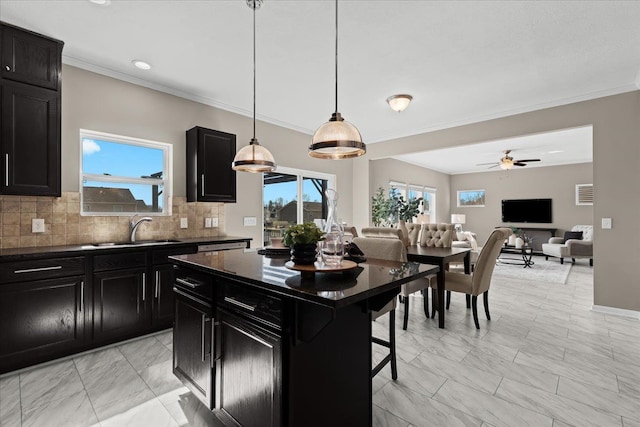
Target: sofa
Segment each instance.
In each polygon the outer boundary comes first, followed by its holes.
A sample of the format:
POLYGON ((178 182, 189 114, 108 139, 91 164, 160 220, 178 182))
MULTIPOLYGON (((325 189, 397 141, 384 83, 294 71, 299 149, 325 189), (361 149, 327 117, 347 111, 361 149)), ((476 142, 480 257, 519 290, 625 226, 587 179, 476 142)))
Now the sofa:
POLYGON ((542 244, 542 251, 547 261, 551 257, 559 258, 562 265, 565 258, 571 258, 574 263, 576 259, 580 258, 585 259, 589 259, 589 265, 593 267, 593 225, 575 225, 569 232, 565 232, 565 237, 551 237, 547 243, 542 244), (581 238, 577 238, 581 232, 581 238))

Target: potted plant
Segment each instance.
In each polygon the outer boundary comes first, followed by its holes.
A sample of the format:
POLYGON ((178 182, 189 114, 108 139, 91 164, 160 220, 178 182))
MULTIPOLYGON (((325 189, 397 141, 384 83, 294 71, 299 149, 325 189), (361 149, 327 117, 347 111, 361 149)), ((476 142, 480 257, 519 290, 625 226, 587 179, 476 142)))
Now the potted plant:
POLYGON ((416 198, 405 201, 404 197, 400 194, 396 188, 391 188, 387 197, 383 188, 379 187, 376 194, 372 199, 372 220, 375 226, 394 226, 402 221, 410 221, 418 215, 420 202, 423 198, 416 198))
POLYGON ((296 264, 313 264, 316 259, 317 242, 324 240, 324 232, 319 229, 312 221, 307 223, 292 225, 286 229, 283 235, 283 244, 291 248, 291 260, 296 264))

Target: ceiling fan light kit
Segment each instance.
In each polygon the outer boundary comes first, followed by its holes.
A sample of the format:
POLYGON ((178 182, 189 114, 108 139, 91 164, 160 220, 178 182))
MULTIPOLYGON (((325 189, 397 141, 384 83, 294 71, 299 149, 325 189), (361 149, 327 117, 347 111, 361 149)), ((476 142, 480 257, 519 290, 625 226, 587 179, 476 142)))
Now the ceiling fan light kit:
POLYGON ((530 162, 539 162, 541 159, 523 159, 515 160, 509 155, 513 150, 504 150, 503 152, 505 156, 501 158, 499 162, 493 163, 487 163, 479 164, 476 166, 491 165, 489 169, 499 166, 504 170, 511 170, 514 166, 518 166, 522 167, 526 166, 530 162))
POLYGON ((366 153, 366 146, 362 141, 361 135, 357 128, 352 124, 344 120, 338 110, 338 1, 336 0, 335 5, 335 111, 329 120, 318 128, 314 134, 309 149, 309 156, 321 159, 343 159, 361 156, 366 153))
POLYGON ((253 135, 249 145, 244 147, 238 151, 232 163, 232 169, 238 171, 257 173, 262 172, 271 172, 276 170, 276 164, 274 158, 268 149, 260 145, 256 137, 256 46, 255 13, 262 5, 262 0, 246 0, 247 6, 253 10, 253 135))

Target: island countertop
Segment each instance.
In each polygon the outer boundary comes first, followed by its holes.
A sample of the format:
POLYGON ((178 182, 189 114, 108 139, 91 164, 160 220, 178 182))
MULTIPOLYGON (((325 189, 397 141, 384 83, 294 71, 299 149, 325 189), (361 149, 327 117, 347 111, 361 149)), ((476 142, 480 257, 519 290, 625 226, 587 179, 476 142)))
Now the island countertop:
POLYGON ((173 256, 169 259, 177 265, 182 265, 237 282, 267 290, 292 298, 335 308, 343 307, 389 291, 413 280, 435 273, 440 269, 436 266, 409 262, 404 263, 370 259, 353 269, 340 272, 317 272, 314 278, 303 278, 299 272, 285 267, 288 257, 269 257, 258 254, 255 249, 233 250, 173 256))

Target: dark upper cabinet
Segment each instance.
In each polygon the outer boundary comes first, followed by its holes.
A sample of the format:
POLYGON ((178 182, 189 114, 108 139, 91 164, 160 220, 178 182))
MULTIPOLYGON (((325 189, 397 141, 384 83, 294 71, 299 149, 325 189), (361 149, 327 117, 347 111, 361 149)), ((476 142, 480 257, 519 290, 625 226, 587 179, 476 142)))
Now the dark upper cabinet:
POLYGON ((236 173, 231 167, 236 151, 236 135, 200 127, 194 127, 186 132, 187 144, 187 202, 197 201, 204 202, 236 202, 236 173))
POLYGON ((3 61, 0 65, 0 90, 1 94, 0 115, 0 194, 50 196, 60 196, 61 192, 60 178, 61 170, 61 112, 60 83, 62 42, 44 37, 23 29, 0 23, 0 57, 3 61))
POLYGON ((5 82, 2 86, 1 132, 2 162, 0 167, 2 180, 0 187, 1 194, 21 195, 60 196, 60 114, 59 96, 57 92, 13 82, 5 82))
POLYGON ((1 29, 2 34, 1 55, 2 60, 0 75, 3 79, 8 79, 55 90, 59 88, 61 65, 61 56, 63 43, 57 40, 44 37, 35 33, 4 24, 1 29))

